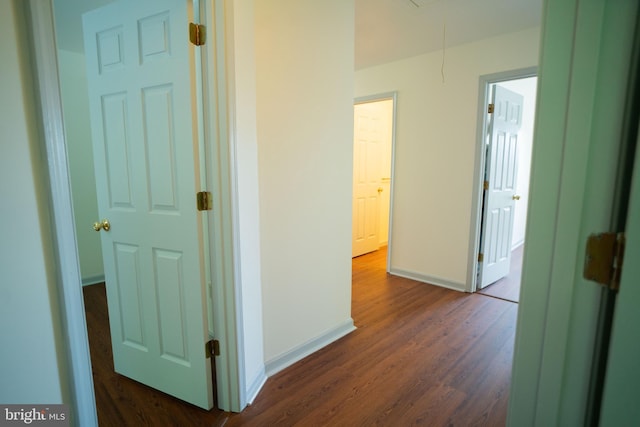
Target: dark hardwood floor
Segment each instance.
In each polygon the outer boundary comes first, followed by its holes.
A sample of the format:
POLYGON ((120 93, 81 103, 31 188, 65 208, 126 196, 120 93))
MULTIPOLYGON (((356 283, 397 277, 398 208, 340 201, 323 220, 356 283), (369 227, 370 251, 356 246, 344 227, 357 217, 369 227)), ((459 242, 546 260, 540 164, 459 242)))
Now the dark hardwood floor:
POLYGON ((387 275, 385 271, 386 249, 353 259, 353 295, 352 314, 358 329, 354 332, 270 378, 254 402, 239 415, 215 410, 207 412, 113 373, 104 285, 93 285, 84 289, 99 420, 100 426, 294 426, 403 426, 410 425, 443 426, 500 426, 505 424, 516 318, 517 304, 477 294, 466 294, 387 275))
POLYGON ((524 245, 522 245, 511 252, 511 262, 509 274, 505 277, 479 291, 482 294, 514 302, 519 302, 520 289, 522 272, 524 245))
POLYGON ((89 285, 83 288, 96 401, 99 426, 222 426, 230 414, 216 410, 208 412, 136 382, 114 372, 105 289, 104 284, 89 285))

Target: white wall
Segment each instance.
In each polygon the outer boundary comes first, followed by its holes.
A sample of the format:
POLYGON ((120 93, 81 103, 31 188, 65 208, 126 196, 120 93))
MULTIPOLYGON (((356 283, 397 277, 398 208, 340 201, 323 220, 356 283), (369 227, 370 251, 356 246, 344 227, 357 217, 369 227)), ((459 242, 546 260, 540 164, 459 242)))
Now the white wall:
POLYGON ((467 278, 468 249, 475 160, 479 76, 537 65, 539 38, 539 29, 535 28, 446 49, 444 66, 445 83, 441 77, 442 52, 435 52, 362 70, 356 72, 355 97, 398 90, 395 159, 395 187, 392 232, 392 271, 426 281, 462 290, 467 278))
POLYGON ((63 349, 58 345, 62 342, 58 309, 48 206, 44 155, 41 151, 32 90, 33 82, 24 35, 26 24, 22 15, 22 1, 0 1, 0 107, 0 194, 2 198, 0 209, 2 224, 0 228, 0 336, 2 340, 0 347, 0 403, 56 403, 69 402, 66 385, 66 360, 63 349))
POLYGON ((259 160, 262 268, 265 355, 269 372, 296 359, 304 349, 311 349, 312 343, 322 344, 351 329, 351 187, 353 131, 354 2, 350 0, 301 1, 274 0, 267 2, 256 2, 256 35, 257 113, 259 160))
POLYGON ((522 125, 519 134, 516 194, 521 196, 520 200, 516 201, 512 240, 512 248, 516 248, 525 242, 526 221, 528 206, 529 184, 530 178, 533 137, 533 129, 535 117, 535 108, 537 81, 537 77, 530 77, 530 78, 514 80, 499 83, 498 85, 520 94, 524 96, 522 125))
POLYGON ((89 112, 87 82, 85 68, 85 58, 83 54, 64 50, 58 50, 58 59, 63 110, 72 192, 77 241, 82 279, 84 284, 90 284, 104 281, 104 270, 100 238, 100 234, 95 232, 92 227, 93 222, 100 220, 98 213, 89 112))

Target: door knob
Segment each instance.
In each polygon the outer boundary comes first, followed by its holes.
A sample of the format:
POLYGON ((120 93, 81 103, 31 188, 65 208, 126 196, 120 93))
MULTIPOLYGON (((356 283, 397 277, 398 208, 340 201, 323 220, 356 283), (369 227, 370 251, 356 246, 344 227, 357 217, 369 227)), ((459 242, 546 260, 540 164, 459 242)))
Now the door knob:
POLYGON ((520 200, 521 196, 519 195, 516 195, 512 196, 512 199, 518 201, 516 200, 520 200))
POLYGON ((383 192, 383 188, 381 187, 380 186, 377 190, 377 191, 379 194, 383 192))
POLYGON ((99 231, 102 229, 105 231, 109 231, 110 229, 110 222, 106 219, 105 219, 100 222, 95 222, 93 225, 93 229, 98 232, 99 231))

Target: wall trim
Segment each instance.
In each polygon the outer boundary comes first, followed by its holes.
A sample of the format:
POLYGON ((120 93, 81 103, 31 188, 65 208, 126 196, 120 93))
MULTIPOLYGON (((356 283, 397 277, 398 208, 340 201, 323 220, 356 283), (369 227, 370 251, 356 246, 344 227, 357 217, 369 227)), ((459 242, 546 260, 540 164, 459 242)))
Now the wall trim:
POLYGON ((525 239, 521 240, 512 245, 511 250, 512 251, 513 251, 519 248, 525 244, 525 239))
POLYGON ((268 379, 264 368, 260 370, 260 371, 247 387, 246 394, 247 404, 251 404, 255 399, 268 379))
POLYGON ((409 279, 453 290, 462 292, 466 292, 466 284, 457 282, 435 276, 426 275, 421 273, 414 272, 414 271, 392 268, 390 274, 409 279))
POLYGON ((87 286, 101 283, 105 282, 105 276, 106 275, 102 274, 100 275, 90 276, 85 278, 84 276, 82 279, 82 286, 87 286))
POLYGON ((203 75, 206 80, 204 97, 208 106, 205 120, 207 179, 207 184, 213 191, 215 212, 207 217, 211 277, 212 321, 215 326, 214 337, 220 341, 221 353, 215 362, 218 408, 226 411, 239 412, 246 406, 242 312, 242 299, 239 269, 239 246, 237 202, 235 158, 235 100, 232 96, 234 59, 233 54, 233 0, 216 0, 211 2, 200 2, 204 8, 202 21, 212 27, 211 42, 206 44, 203 58, 207 71, 203 75))
POLYGON ((508 405, 507 425, 529 426, 552 425, 597 425, 596 404, 589 398, 598 348, 598 313, 603 293, 581 275, 586 239, 590 233, 611 229, 616 199, 620 154, 633 42, 638 7, 635 1, 614 2, 562 1, 545 0, 544 4, 540 69, 527 230, 527 239, 523 265, 523 275, 514 349, 513 365, 508 405))
POLYGON ((52 1, 31 0, 26 4, 27 20, 30 24, 24 35, 29 36, 37 107, 39 115, 38 123, 47 162, 49 185, 48 197, 51 210, 50 226, 55 255, 58 297, 60 301, 59 313, 61 318, 65 355, 60 355, 62 364, 67 363, 66 372, 59 372, 68 377, 60 380, 69 382, 70 396, 69 407, 74 424, 85 426, 98 426, 91 364, 81 283, 81 277, 76 239, 66 145, 64 133, 56 51, 54 34, 52 1))
POLYGON ((266 362, 265 367, 266 372, 269 377, 277 373, 299 361, 309 355, 334 342, 357 329, 354 324, 353 319, 349 318, 348 320, 312 339, 266 362))

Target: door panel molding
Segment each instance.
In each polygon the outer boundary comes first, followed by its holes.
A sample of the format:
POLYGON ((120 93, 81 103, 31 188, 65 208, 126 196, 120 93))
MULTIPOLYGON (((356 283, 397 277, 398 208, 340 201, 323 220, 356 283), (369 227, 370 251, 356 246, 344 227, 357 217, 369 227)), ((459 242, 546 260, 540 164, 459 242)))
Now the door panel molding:
POLYGON ((201 89, 194 69, 203 49, 192 45, 181 28, 187 28, 190 22, 199 22, 199 0, 120 0, 82 14, 89 107, 99 213, 101 218, 109 218, 112 225, 110 232, 100 234, 105 271, 114 368, 120 374, 207 410, 213 407, 212 363, 201 350, 212 337, 208 329, 208 304, 204 304, 207 284, 206 273, 210 268, 202 237, 207 234, 201 222, 208 212, 201 213, 196 209, 195 195, 200 186, 201 135, 198 131, 200 105, 196 99, 201 89), (128 201, 128 209, 122 209, 108 203, 116 188, 128 201), (130 331, 142 345, 129 341, 123 331, 130 331), (113 247, 136 248, 130 257, 127 251, 116 252, 113 247))

